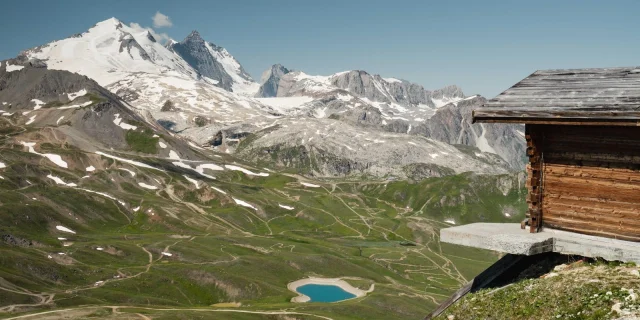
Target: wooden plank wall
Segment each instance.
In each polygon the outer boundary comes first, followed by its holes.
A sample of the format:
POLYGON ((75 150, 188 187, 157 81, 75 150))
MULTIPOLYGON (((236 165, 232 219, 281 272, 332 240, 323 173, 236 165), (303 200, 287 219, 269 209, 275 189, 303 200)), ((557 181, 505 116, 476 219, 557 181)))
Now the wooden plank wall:
POLYGON ((541 179, 542 197, 542 225, 554 228, 618 239, 640 241, 640 127, 611 127, 532 125, 529 130, 540 136, 537 142, 543 145, 540 149, 543 162, 541 179))
POLYGON ((541 198, 542 166, 541 149, 542 145, 541 140, 542 136, 538 126, 525 125, 525 138, 527 145, 527 155, 529 158, 529 162, 526 167, 527 175, 526 187, 528 188, 528 195, 526 200, 528 204, 528 209, 526 215, 526 222, 523 222, 522 227, 524 230, 525 224, 529 226, 531 233, 538 232, 541 225, 541 198))

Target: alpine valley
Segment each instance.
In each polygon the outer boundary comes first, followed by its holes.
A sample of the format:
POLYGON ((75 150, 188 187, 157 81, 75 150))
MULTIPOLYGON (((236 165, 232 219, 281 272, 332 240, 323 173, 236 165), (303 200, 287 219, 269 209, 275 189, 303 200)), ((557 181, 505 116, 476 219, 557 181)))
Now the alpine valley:
POLYGON ((0 61, 0 289, 0 318, 15 319, 377 319, 422 318, 463 284, 498 259, 494 253, 439 243, 439 229, 450 225, 482 221, 521 221, 526 207, 524 181, 525 148, 523 127, 514 125, 471 124, 471 111, 487 101, 479 95, 466 96, 456 85, 430 91, 409 81, 352 70, 324 76, 311 75, 275 63, 256 82, 226 49, 203 39, 196 30, 179 41, 158 42, 151 30, 113 18, 98 23, 82 33, 21 52, 16 58, 0 61), (338 303, 297 303, 287 284, 307 277, 340 278, 366 294, 338 303))

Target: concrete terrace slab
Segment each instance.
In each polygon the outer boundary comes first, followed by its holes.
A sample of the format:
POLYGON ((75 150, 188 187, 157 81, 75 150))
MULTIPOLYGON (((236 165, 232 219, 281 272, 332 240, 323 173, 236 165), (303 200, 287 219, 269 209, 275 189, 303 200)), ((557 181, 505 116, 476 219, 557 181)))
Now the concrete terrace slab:
POLYGON ((530 233, 526 230, 522 230, 519 223, 474 223, 440 230, 440 238, 442 242, 519 255, 532 255, 547 252, 554 252, 571 255, 578 255, 594 258, 598 257, 611 261, 634 262, 640 264, 640 243, 614 239, 605 238, 546 228, 538 233, 530 233))

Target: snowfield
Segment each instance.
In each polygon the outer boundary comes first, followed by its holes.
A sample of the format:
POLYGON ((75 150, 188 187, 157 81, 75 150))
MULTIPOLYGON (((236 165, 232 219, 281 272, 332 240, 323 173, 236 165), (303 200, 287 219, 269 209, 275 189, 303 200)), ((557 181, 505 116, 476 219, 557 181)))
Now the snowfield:
POLYGON ((46 177, 53 180, 58 184, 64 185, 70 187, 74 187, 78 186, 74 183, 66 183, 60 178, 56 176, 50 174, 46 177))
POLYGON ((24 67, 25 66, 15 65, 11 65, 7 60, 6 71, 9 72, 18 71, 23 69, 24 67))
POLYGON ((141 182, 139 182, 138 185, 144 188, 152 190, 157 190, 158 188, 158 187, 151 185, 141 182))
POLYGON ((56 227, 57 230, 69 233, 76 234, 76 232, 66 227, 59 225, 57 226, 56 227))
POLYGON ((83 96, 87 94, 87 90, 85 89, 83 89, 77 92, 73 93, 66 94, 70 102, 74 100, 78 97, 79 97, 83 96))
POLYGON ((232 165, 225 165, 225 168, 235 171, 240 171, 248 175, 263 176, 269 176, 269 174, 260 172, 261 173, 255 173, 249 170, 238 166, 232 165))
POLYGON ((144 163, 119 157, 110 155, 99 151, 97 151, 94 153, 110 158, 127 163, 131 164, 135 166, 162 171, 164 172, 164 170, 153 167, 144 163))
POLYGON ((299 183, 302 185, 308 187, 314 188, 318 188, 321 186, 319 185, 309 183, 301 182, 299 183))
POLYGON ((250 208, 254 210, 257 210, 257 208, 252 205, 251 204, 239 199, 233 198, 233 199, 238 205, 250 208))
POLYGON ((182 176, 188 181, 194 184, 197 190, 198 189, 200 188, 199 181, 191 178, 189 176, 185 175, 182 176))
POLYGON ((136 126, 130 125, 126 123, 121 119, 119 114, 115 114, 114 124, 115 124, 125 130, 136 130, 137 128, 136 126))
POLYGON ((45 157, 55 164, 63 168, 67 168, 68 167, 67 163, 63 160, 62 159, 60 155, 54 154, 42 154, 35 151, 34 146, 37 144, 34 142, 21 142, 24 146, 28 147, 28 151, 31 153, 39 155, 45 157))

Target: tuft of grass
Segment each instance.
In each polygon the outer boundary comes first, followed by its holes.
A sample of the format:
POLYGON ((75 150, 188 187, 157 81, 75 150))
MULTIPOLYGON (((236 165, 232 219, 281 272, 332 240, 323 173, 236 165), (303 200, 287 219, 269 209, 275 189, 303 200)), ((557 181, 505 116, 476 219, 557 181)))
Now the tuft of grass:
POLYGON ((156 137, 153 137, 153 130, 145 129, 141 132, 132 130, 128 130, 126 136, 126 140, 130 148, 134 151, 145 153, 153 154, 157 153, 157 144, 160 138, 156 137))

